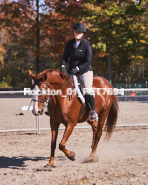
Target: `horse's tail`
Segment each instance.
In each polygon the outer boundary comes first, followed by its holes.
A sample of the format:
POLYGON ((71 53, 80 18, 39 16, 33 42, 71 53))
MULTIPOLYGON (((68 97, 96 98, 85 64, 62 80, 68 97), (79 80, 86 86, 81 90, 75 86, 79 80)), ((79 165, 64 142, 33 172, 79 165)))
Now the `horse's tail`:
POLYGON ((108 138, 109 139, 111 135, 111 133, 112 133, 117 121, 118 115, 119 106, 118 105, 118 99, 115 95, 115 98, 111 107, 109 113, 106 123, 106 127, 107 131, 106 138, 108 138))

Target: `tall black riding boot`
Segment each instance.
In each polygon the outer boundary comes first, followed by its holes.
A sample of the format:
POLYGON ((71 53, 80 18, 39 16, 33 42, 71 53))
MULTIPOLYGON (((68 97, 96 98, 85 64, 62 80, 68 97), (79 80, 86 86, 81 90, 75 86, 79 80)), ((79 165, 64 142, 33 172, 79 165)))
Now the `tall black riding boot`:
POLYGON ((86 97, 86 102, 88 103, 91 110, 89 113, 90 122, 91 121, 93 121, 98 119, 98 116, 96 112, 95 111, 95 105, 94 96, 92 95, 85 95, 86 97))

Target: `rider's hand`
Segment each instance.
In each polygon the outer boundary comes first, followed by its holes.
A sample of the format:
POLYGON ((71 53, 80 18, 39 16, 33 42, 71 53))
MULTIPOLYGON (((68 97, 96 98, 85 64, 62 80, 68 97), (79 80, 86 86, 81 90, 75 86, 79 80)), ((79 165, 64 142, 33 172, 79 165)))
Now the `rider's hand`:
POLYGON ((79 73, 79 69, 76 65, 76 68, 74 68, 71 70, 71 74, 75 75, 78 71, 79 73))
POLYGON ((66 72, 66 69, 64 65, 62 65, 61 68, 61 72, 66 72))

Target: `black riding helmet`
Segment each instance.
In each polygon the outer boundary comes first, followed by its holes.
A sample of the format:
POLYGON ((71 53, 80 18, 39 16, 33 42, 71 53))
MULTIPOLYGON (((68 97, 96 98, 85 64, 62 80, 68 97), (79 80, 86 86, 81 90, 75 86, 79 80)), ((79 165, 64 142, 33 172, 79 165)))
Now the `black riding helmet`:
POLYGON ((75 31, 79 31, 84 33, 85 35, 86 31, 86 26, 82 23, 76 23, 73 28, 72 30, 75 31))

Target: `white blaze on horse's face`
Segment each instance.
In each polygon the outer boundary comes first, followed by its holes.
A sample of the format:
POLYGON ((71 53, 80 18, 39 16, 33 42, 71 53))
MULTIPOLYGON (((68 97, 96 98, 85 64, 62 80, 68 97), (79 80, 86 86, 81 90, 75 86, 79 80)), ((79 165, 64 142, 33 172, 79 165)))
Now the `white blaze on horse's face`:
POLYGON ((36 84, 34 88, 33 91, 34 89, 34 94, 33 99, 36 101, 33 101, 33 108, 32 113, 36 115, 38 115, 39 110, 38 107, 38 93, 36 93, 40 90, 38 86, 36 84))

